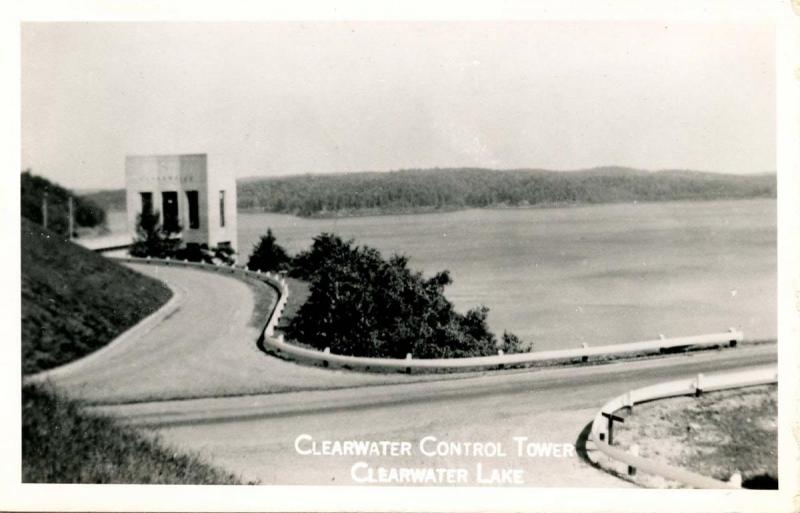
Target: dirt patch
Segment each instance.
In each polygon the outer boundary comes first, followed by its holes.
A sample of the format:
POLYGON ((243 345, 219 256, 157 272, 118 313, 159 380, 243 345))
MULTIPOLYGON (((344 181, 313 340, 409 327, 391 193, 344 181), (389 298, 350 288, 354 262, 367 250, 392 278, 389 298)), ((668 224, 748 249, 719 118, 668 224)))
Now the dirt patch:
MULTIPOLYGON (((639 444, 640 456, 676 466, 727 482, 736 471, 741 474, 744 487, 756 488, 777 487, 777 385, 767 385, 707 393, 699 397, 687 396, 638 404, 622 424, 615 426, 615 445, 628 450, 632 444, 639 444)), ((633 480, 639 484, 650 487, 682 487, 679 483, 670 482, 659 477, 640 473, 633 480)))

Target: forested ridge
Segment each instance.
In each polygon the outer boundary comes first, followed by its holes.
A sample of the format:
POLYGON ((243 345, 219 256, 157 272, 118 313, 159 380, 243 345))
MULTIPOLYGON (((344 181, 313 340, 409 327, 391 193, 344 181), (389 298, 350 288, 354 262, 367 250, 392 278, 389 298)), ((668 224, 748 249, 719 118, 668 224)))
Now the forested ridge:
MULTIPOLYGON (((611 202, 730 199, 776 196, 776 174, 737 175, 679 170, 646 171, 619 167, 602 167, 579 171, 561 172, 542 170, 494 170, 475 168, 406 170, 387 172, 368 172, 322 175, 302 175, 271 178, 257 177, 238 180, 238 205, 240 209, 293 214, 301 216, 326 216, 480 208, 488 207, 607 203, 611 202)), ((111 209, 122 202, 109 190, 88 196, 111 209)))

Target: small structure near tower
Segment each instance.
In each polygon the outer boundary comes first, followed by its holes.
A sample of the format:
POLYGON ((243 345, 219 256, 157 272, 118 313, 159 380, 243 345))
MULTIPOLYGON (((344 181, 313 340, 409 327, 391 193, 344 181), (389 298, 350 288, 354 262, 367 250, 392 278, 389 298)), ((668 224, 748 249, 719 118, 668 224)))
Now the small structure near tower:
POLYGON ((237 235, 236 184, 232 170, 215 167, 206 154, 127 156, 125 165, 126 175, 126 199, 128 231, 135 238, 141 212, 159 212, 162 227, 165 231, 178 233, 184 245, 205 245, 210 248, 217 247, 227 247, 237 250, 237 235))

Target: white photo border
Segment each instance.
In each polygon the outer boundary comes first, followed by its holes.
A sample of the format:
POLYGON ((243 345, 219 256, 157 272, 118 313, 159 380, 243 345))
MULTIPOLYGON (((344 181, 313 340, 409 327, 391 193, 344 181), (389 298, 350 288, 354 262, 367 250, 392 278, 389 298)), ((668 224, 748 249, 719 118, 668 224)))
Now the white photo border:
POLYGON ((800 214, 800 179, 798 96, 800 69, 798 65, 798 4, 785 1, 579 1, 409 2, 389 4, 364 1, 335 2, 181 1, 151 1, 133 2, 89 0, 72 2, 42 1, 20 2, 8 9, 2 21, 4 75, 4 168, 0 210, 10 222, 0 224, 6 246, 17 249, 4 253, 2 283, 5 296, 3 313, 7 336, 2 359, 0 411, 4 412, 0 440, 0 509, 11 511, 144 511, 537 511, 560 512, 589 511, 700 511, 798 511, 798 443, 800 428, 798 413, 798 350, 800 295, 800 214), (24 21, 80 21, 161 20, 168 21, 305 20, 490 20, 572 19, 771 20, 776 24, 778 217, 779 399, 779 469, 780 491, 625 490, 581 488, 462 488, 251 486, 88 485, 21 484, 19 339, 20 335, 19 177, 20 151, 20 23, 24 21))

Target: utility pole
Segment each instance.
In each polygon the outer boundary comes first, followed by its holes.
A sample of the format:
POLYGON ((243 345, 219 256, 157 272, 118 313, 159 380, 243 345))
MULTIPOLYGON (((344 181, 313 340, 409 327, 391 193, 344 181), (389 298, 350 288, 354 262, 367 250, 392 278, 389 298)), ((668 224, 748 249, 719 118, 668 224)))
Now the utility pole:
POLYGON ((72 241, 73 235, 73 197, 69 195, 68 200, 68 226, 69 232, 68 239, 72 241))
POLYGON ((42 202, 42 223, 44 228, 46 229, 48 224, 48 207, 47 203, 48 195, 47 191, 45 189, 42 202))

